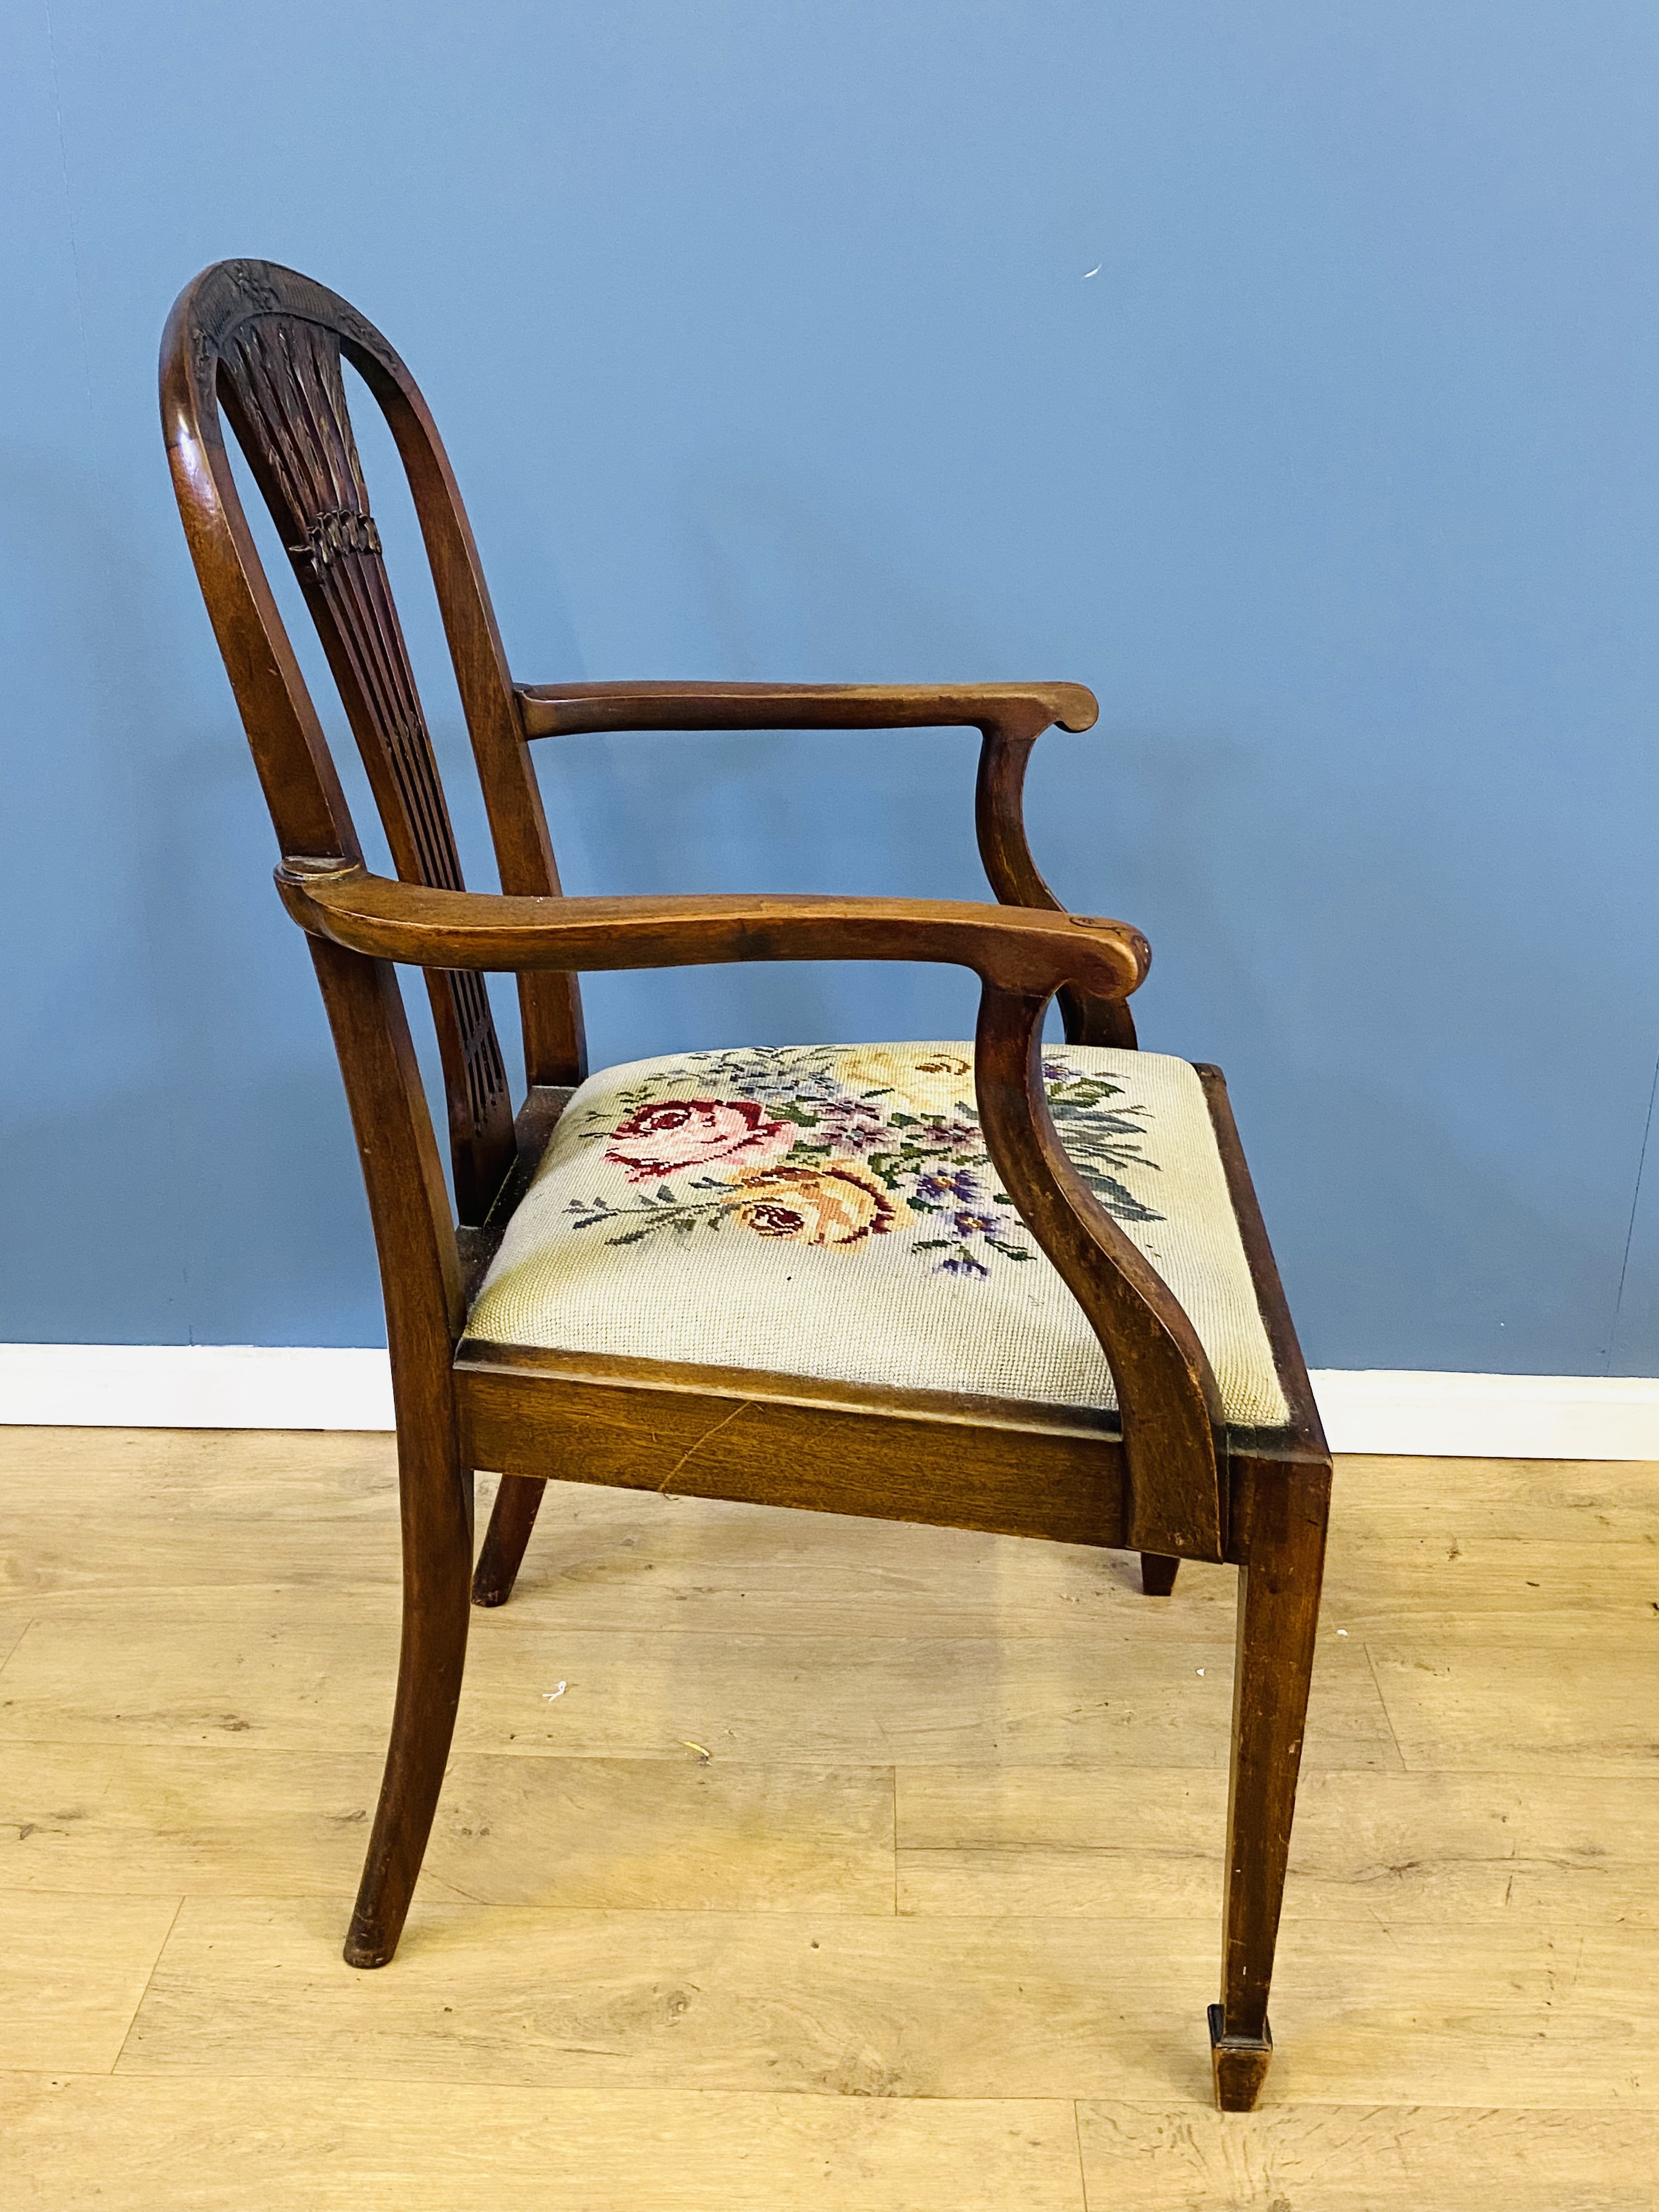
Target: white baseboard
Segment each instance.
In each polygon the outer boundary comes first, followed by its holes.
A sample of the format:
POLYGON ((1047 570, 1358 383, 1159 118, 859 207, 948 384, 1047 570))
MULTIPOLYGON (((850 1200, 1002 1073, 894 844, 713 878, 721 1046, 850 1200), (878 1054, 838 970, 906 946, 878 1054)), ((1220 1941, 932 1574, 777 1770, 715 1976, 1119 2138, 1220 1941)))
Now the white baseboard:
POLYGON ((1329 1443, 1336 1452, 1415 1455, 1563 1460, 1659 1460, 1659 1379, 1492 1375, 1431 1371, 1319 1370, 1311 1377, 1329 1443))
POLYGON ((389 1364, 386 1351, 307 1347, 96 1346, 0 1344, 0 1425, 327 1430, 389 1430, 394 1425, 389 1364))
MULTIPOLYGON (((393 1425, 389 1369, 384 1351, 231 1346, 114 1346, 0 1344, 0 1425, 386 1431, 393 1425)), ((1659 1379, 1475 1375, 1431 1371, 1322 1370, 1312 1377, 1331 1445, 1339 1452, 1412 1455, 1555 1459, 1659 1459, 1659 1379)))

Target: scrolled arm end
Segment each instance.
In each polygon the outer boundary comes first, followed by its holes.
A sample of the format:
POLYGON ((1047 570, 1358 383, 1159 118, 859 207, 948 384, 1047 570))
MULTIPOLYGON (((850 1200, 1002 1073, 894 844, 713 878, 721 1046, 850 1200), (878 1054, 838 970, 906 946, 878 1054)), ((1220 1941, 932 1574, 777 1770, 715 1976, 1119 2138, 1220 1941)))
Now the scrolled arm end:
POLYGON ((1085 686, 1068 683, 1052 686, 1056 708, 1054 720, 1068 732, 1081 733, 1094 726, 1099 717, 1098 702, 1091 690, 1085 686))
MULTIPOLYGON (((1074 971, 1060 975, 1055 963, 1054 990, 1071 987, 1093 998, 1121 1002, 1139 988, 1148 975, 1153 957, 1150 942, 1135 926, 1108 917, 1064 915, 1056 916, 1070 931, 1082 933, 1084 941, 1074 971)), ((988 982, 996 985, 1000 979, 983 966, 979 971, 988 982)))

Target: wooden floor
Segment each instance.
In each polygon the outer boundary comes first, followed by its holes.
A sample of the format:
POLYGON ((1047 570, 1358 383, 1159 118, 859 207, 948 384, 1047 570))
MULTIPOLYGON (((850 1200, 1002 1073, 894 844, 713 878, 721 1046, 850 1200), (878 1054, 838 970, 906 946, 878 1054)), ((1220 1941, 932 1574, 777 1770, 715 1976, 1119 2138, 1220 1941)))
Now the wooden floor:
POLYGON ((1346 1459, 1339 1462, 1332 1560, 1273 2020, 1279 2048, 1262 2110, 1224 2120, 1210 2109, 1204 2009, 1216 1986, 1234 1577, 1188 1565, 1172 1601, 1142 1600, 1126 1559, 1039 1544, 554 1486, 513 1605, 477 1615, 456 1753, 408 1935, 392 1967, 355 1974, 339 1959, 386 1729, 397 1638, 396 1495, 385 1437, 0 1430, 0 2164, 7 2206, 429 2212, 1585 2212, 1659 2202, 1659 1467, 1346 1459))

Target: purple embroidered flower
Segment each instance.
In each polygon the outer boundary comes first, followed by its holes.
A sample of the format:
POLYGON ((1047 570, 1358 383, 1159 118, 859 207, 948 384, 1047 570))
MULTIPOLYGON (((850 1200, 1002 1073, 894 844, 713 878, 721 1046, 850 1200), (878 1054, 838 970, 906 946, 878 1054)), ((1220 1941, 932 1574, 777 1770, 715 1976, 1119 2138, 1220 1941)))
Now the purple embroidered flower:
POLYGON ((953 1215, 952 1224, 957 1235, 965 1240, 975 1236, 994 1237, 1003 1224, 991 1213, 963 1210, 953 1215))
POLYGON ((926 1170, 917 1176, 915 1182, 916 1196, 924 1202, 954 1201, 960 1206, 971 1206, 983 1200, 983 1191, 977 1177, 969 1168, 926 1170))
POLYGON ((938 1266, 934 1272, 981 1278, 988 1277, 988 1268, 966 1249, 960 1249, 948 1255, 938 1266))
POLYGON ((971 1152, 982 1156, 984 1141, 981 1133, 976 1124, 963 1122, 927 1121, 921 1133, 935 1151, 945 1153, 971 1152))
POLYGON ((883 1115, 875 1105, 858 1099, 834 1099, 820 1104, 814 1101, 817 1127, 814 1134, 837 1150, 860 1156, 876 1149, 889 1139, 889 1132, 883 1115))

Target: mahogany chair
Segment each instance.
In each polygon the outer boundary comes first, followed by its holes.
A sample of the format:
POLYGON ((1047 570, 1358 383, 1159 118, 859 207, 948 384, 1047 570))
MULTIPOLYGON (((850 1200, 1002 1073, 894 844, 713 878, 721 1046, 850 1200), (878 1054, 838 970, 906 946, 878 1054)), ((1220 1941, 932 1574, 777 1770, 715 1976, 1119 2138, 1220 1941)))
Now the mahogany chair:
POLYGON ((1328 1508, 1330 1461, 1218 1070, 1138 1052, 1127 1003, 1151 957, 1134 928, 1064 912, 1031 860, 1022 822, 1022 779, 1039 734, 1094 723, 1093 696, 1073 684, 830 687, 663 683, 520 685, 509 674, 467 518, 431 416, 398 355, 344 300, 286 268, 236 260, 207 269, 175 303, 162 343, 160 396, 173 483, 198 574, 275 823, 281 900, 307 936, 338 1051, 378 1244, 396 1402, 404 1557, 403 1638, 392 1742, 345 1959, 373 1968, 394 1954, 433 1820, 460 1693, 470 1607, 507 1599, 550 1476, 1139 1550, 1146 1593, 1168 1597, 1180 1559, 1236 1563, 1240 1588, 1220 2001, 1208 2014, 1217 2096, 1226 2110, 1253 2106, 1272 2054, 1267 2008, 1308 1696, 1328 1508), (775 896, 563 897, 528 746, 575 732, 945 726, 978 728, 977 837, 997 905, 775 896), (693 1054, 586 1076, 578 971, 823 958, 956 963, 982 985, 975 1043, 693 1054), (356 368, 386 417, 413 493, 487 805, 502 892, 467 891, 349 420, 342 361, 356 368), (283 537, 362 752, 399 879, 371 873, 239 498, 221 430, 222 409, 283 537), (453 1214, 394 969, 424 971, 447 1091, 453 1214), (517 976, 528 1091, 514 1113, 483 972, 517 976), (473 1577, 473 1468, 504 1477, 473 1577), (1058 994, 1068 1042, 1044 1052, 1043 1015, 1058 994))

